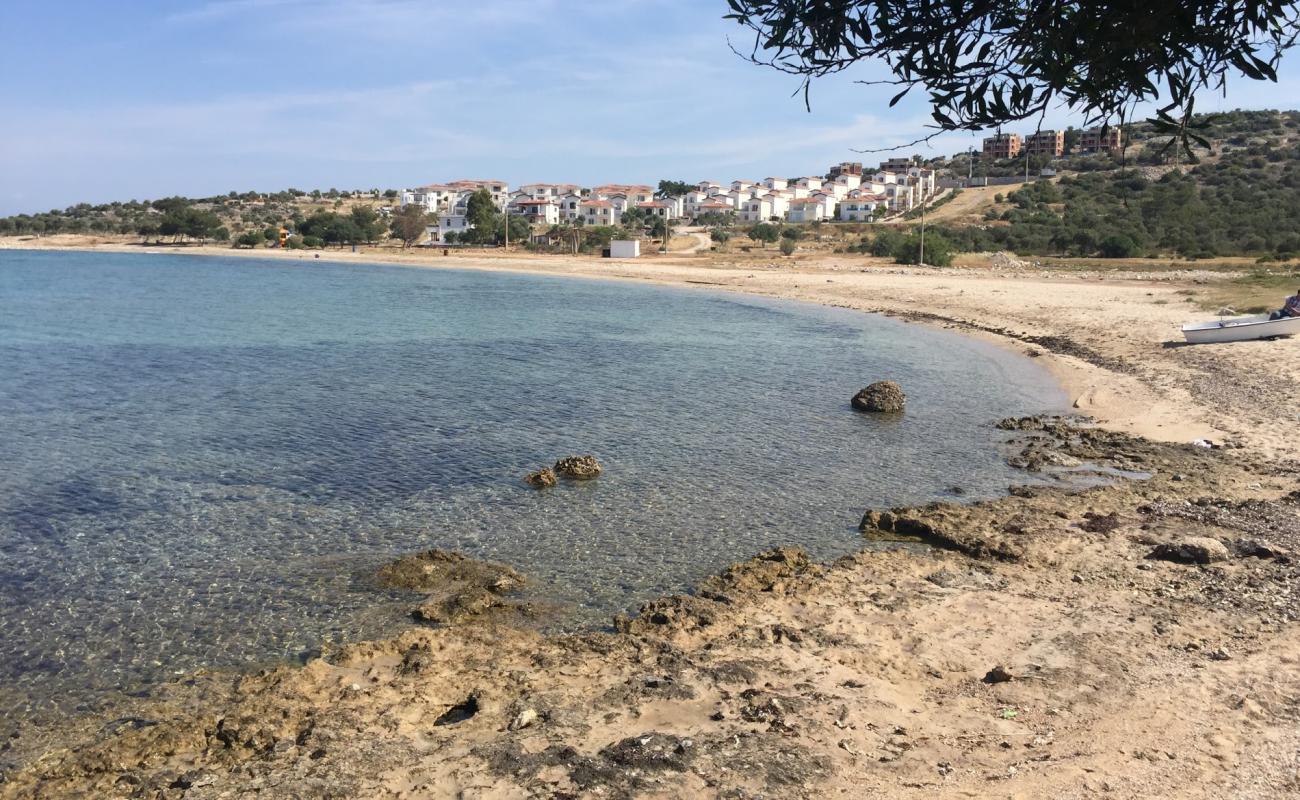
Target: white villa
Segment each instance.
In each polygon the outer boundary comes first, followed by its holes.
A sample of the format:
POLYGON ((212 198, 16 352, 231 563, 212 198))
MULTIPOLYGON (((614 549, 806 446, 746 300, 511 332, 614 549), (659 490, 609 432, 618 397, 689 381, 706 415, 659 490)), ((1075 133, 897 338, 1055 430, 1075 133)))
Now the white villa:
POLYGON ((756 181, 737 179, 725 185, 711 180, 701 181, 681 197, 659 197, 652 186, 637 184, 604 184, 587 189, 569 183, 529 183, 512 192, 504 181, 466 180, 430 184, 401 192, 401 206, 416 205, 440 216, 437 226, 429 226, 430 242, 444 243, 448 233, 460 233, 468 227, 466 217, 468 198, 479 189, 488 189, 497 207, 540 227, 566 222, 605 226, 619 225, 626 210, 634 207, 652 216, 666 219, 693 218, 712 213, 733 213, 740 222, 751 223, 775 220, 803 223, 827 221, 868 222, 913 209, 936 192, 937 177, 934 171, 903 160, 890 160, 874 172, 864 172, 861 164, 842 164, 831 168, 829 175, 792 178, 769 177, 756 181))

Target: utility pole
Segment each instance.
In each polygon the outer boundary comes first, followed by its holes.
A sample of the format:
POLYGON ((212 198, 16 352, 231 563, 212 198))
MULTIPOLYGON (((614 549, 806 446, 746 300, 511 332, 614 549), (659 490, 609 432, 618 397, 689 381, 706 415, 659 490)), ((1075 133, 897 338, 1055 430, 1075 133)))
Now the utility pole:
POLYGON ((926 180, 919 168, 917 171, 917 185, 920 190, 920 253, 917 259, 919 262, 918 267, 924 267, 926 264, 926 180))
MULTIPOLYGON (((920 184, 922 197, 921 202, 920 244, 919 247, 919 265, 924 266, 924 248, 925 224, 926 196, 924 190, 924 183, 920 184)), ((918 174, 918 181, 921 181, 922 176, 918 174)))

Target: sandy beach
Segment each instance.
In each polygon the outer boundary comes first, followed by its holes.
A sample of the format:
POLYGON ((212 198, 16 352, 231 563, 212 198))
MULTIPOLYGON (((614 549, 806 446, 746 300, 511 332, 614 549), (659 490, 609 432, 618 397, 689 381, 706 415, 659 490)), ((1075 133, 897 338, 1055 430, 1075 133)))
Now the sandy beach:
MULTIPOLYGON (((1038 419, 1005 423, 1027 470, 1065 468, 1085 462, 1148 477, 1093 488, 1017 490, 997 501, 864 511, 863 536, 925 542, 930 549, 868 551, 825 565, 783 548, 735 565, 688 595, 655 600, 608 632, 546 637, 522 625, 498 571, 465 569, 435 585, 452 624, 416 627, 394 640, 353 645, 306 664, 247 675, 197 675, 67 730, 33 731, 0 745, 0 797, 381 797, 390 798, 783 797, 1300 797, 1300 466, 1288 441, 1300 416, 1300 340, 1188 347, 1177 326, 1206 315, 1190 301, 1212 277, 1192 270, 1098 271, 976 266, 941 269, 903 267, 856 255, 785 259, 774 253, 674 255, 618 262, 596 258, 365 250, 320 255, 333 261, 556 274, 735 291, 877 312, 987 338, 1048 365, 1094 428, 1038 419)), ((312 252, 183 247, 175 252, 315 261, 312 252)), ((0 240, 0 247, 94 248, 93 242, 55 238, 39 241, 0 240)), ((117 243, 99 249, 140 251, 139 246, 117 243)))

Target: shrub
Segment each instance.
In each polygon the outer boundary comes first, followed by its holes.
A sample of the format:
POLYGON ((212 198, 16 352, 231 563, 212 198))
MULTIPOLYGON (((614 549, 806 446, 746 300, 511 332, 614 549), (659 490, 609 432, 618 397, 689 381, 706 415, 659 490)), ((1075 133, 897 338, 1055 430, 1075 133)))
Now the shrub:
POLYGON ((1105 258, 1127 258, 1139 255, 1139 246, 1128 234, 1116 233, 1104 237, 1098 247, 1100 255, 1105 258))
POLYGON ((794 253, 797 247, 793 238, 783 238, 780 245, 780 250, 783 255, 790 256, 794 253))
MULTIPOLYGON (((945 267, 951 265, 953 258, 953 244, 942 235, 933 233, 925 236, 924 247, 924 263, 927 265, 945 267)), ((913 233, 903 240, 896 253, 895 257, 896 263, 905 264, 921 264, 921 238, 919 233, 913 233)))

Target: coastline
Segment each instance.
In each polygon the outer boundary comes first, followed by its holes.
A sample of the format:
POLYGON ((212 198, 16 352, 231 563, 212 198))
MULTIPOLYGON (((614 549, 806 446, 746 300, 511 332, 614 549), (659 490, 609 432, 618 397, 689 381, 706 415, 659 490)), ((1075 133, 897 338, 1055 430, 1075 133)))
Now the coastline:
POLYGON ((1064 387, 1076 410, 1107 428, 1166 442, 1227 441, 1272 454, 1289 452, 1284 433, 1273 426, 1293 407, 1285 388, 1300 383, 1300 341, 1255 342, 1232 350, 1182 347, 1178 325, 1203 314, 1187 304, 1201 277, 1173 272, 1160 277, 1122 273, 1076 275, 1039 269, 916 268, 859 256, 838 256, 792 261, 772 254, 732 254, 647 256, 637 260, 615 261, 598 257, 455 251, 448 257, 437 250, 415 253, 363 247, 357 253, 235 249, 211 246, 142 246, 131 244, 69 244, 45 240, 40 246, 19 248, 0 239, 0 249, 66 250, 213 256, 507 272, 645 282, 687 288, 706 288, 795 300, 889 315, 978 337, 1018 353, 1034 355, 1064 387))
MULTIPOLYGON (((549 637, 482 619, 451 627, 413 629, 390 641, 357 644, 310 664, 165 691, 141 703, 128 723, 72 733, 42 757, 0 774, 0 798, 82 793, 128 797, 306 796, 467 797, 890 796, 1087 796, 1272 797, 1300 789, 1300 775, 1286 755, 1300 750, 1293 720, 1300 696, 1296 553, 1300 546, 1300 467, 1279 458, 1296 375, 1266 368, 1297 352, 1292 341, 1199 352, 1162 345, 1181 283, 901 268, 849 258, 739 266, 665 257, 630 263, 554 256, 379 258, 366 252, 320 261, 515 271, 724 289, 879 312, 979 336, 1019 351, 1034 349, 1100 429, 1080 432, 1035 420, 1025 460, 1059 465, 1081 460, 1153 476, 1083 491, 1025 491, 991 502, 898 511, 886 534, 907 530, 936 546, 931 552, 871 551, 820 566, 782 549, 733 566, 689 596, 654 600, 616 633, 549 637), (1193 534, 1223 541, 1227 558, 1199 566, 1148 558, 1154 546, 1193 534), (1259 368, 1278 385, 1251 395, 1264 407, 1248 413, 1225 391, 1197 392, 1208 381, 1246 389, 1259 368), (1244 445, 1240 450, 1189 447, 1195 437, 1244 445), (1122 339, 1110 329, 1139 321, 1122 339), (1088 298, 1105 298, 1093 308, 1074 308, 1088 298), (988 678, 1003 666, 1010 680, 988 678)), ((271 251, 177 248, 182 254, 267 257, 271 251)))

